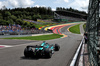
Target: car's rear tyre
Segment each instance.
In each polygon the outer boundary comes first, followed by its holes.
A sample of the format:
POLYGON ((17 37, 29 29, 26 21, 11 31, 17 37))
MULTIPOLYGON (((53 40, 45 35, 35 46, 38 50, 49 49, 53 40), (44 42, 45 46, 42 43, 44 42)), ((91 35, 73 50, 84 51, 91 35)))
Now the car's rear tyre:
POLYGON ((55 51, 59 51, 60 47, 58 44, 55 44, 55 51))
POLYGON ((33 55, 33 51, 31 47, 26 47, 24 51, 24 56, 27 57, 32 57, 33 55))
POLYGON ((52 50, 50 49, 45 49, 44 53, 45 51, 45 57, 50 58, 51 58, 52 54, 52 50))

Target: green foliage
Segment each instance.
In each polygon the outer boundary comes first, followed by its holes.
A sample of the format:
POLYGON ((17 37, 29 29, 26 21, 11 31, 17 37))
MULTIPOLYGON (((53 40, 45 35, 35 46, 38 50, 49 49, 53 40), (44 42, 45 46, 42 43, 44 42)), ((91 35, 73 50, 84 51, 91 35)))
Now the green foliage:
POLYGON ((54 34, 50 34, 52 35, 47 35, 35 36, 22 37, 18 37, 6 38, 3 39, 17 39, 30 40, 47 40, 56 39, 62 37, 64 35, 54 34))
POLYGON ((0 19, 3 19, 3 17, 1 13, 0 14, 0 19))
POLYGON ((28 16, 24 19, 28 19, 31 20, 33 18, 30 16, 28 16))
POLYGON ((5 11, 5 16, 11 16, 11 13, 9 11, 5 11))
POLYGON ((0 25, 8 25, 9 22, 5 20, 0 19, 0 25))
POLYGON ((42 24, 35 24, 33 25, 37 28, 39 28, 45 25, 42 24))
POLYGON ((37 14, 38 15, 33 15, 32 19, 36 21, 38 20, 36 19, 41 19, 41 15, 37 14))
POLYGON ((69 28, 69 31, 73 33, 80 34, 80 26, 79 28, 80 24, 73 26, 69 28))
POLYGON ((16 16, 12 15, 9 17, 15 22, 17 18, 16 16))
POLYGON ((10 19, 8 20, 9 24, 13 25, 14 23, 12 19, 10 19))
POLYGON ((18 24, 23 25, 23 21, 20 19, 16 19, 16 24, 18 24))
POLYGON ((38 7, 40 8, 36 7, 30 7, 32 8, 28 7, 26 8, 20 8, 10 9, 0 10, 0 25, 5 25, 14 24, 18 24, 22 26, 23 27, 30 27, 30 28, 34 27, 34 22, 33 24, 29 22, 24 22, 23 19, 33 20, 37 21, 37 19, 42 19, 42 17, 41 15, 50 15, 48 16, 43 17, 43 18, 48 19, 50 17, 50 19, 53 14, 53 12, 50 7, 46 8, 48 7, 38 7))
POLYGON ((23 23, 22 27, 27 28, 25 27, 31 28, 35 28, 34 24, 35 26, 35 24, 27 21, 23 21, 23 23))

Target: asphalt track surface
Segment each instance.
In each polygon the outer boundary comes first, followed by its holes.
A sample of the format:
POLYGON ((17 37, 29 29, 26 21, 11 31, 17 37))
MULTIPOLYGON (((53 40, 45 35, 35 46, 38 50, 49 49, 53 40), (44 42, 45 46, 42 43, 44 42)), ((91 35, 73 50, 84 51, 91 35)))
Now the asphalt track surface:
POLYGON ((60 29, 59 31, 62 33, 67 35, 67 37, 63 38, 61 38, 45 41, 51 44, 55 44, 56 43, 60 45, 60 50, 54 53, 51 58, 25 58, 23 54, 24 48, 28 45, 35 45, 40 44, 43 42, 41 41, 22 40, 8 40, 0 39, 0 45, 6 45, 11 46, 13 47, 0 48, 0 66, 69 66, 72 59, 74 55, 76 50, 78 47, 80 43, 82 38, 81 34, 75 34, 71 33, 67 30, 70 25, 66 26, 60 29))

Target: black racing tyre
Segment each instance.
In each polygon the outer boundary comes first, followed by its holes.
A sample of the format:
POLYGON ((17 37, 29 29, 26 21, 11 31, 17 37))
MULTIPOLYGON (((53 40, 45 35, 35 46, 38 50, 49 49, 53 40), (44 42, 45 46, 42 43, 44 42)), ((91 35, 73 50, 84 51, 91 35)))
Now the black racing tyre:
POLYGON ((60 47, 58 44, 55 44, 55 51, 59 51, 60 47))
POLYGON ((24 51, 24 56, 27 57, 32 57, 33 55, 33 51, 31 47, 26 47, 24 51))
POLYGON ((44 54, 45 52, 45 57, 50 58, 51 58, 52 54, 52 50, 50 49, 45 49, 44 54))
POLYGON ((37 53, 36 51, 36 57, 42 57, 42 53, 38 51, 37 53))

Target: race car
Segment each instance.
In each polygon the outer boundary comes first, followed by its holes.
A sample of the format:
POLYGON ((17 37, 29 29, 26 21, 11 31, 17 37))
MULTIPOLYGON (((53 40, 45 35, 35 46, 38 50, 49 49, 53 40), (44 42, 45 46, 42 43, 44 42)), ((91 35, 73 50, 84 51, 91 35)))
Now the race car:
POLYGON ((58 44, 53 44, 55 45, 47 43, 44 41, 42 41, 44 42, 39 45, 34 45, 36 46, 29 45, 25 48, 24 52, 24 56, 27 57, 44 57, 51 58, 52 54, 54 54, 54 51, 59 51, 60 47, 58 44))

